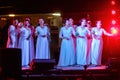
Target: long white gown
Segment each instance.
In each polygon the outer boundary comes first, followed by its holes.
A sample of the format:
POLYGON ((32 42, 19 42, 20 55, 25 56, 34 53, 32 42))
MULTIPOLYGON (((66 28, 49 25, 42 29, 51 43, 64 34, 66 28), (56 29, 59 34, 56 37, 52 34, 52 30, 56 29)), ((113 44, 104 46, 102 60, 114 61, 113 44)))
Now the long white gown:
POLYGON ((6 48, 17 48, 17 34, 18 34, 17 30, 14 25, 10 25, 8 31, 8 38, 6 48), (11 42, 12 42, 12 43, 11 44, 11 42))
POLYGON ((50 52, 49 47, 48 38, 46 37, 42 37, 42 35, 48 35, 49 33, 48 27, 46 26, 43 27, 43 28, 39 26, 37 26, 35 30, 35 34, 39 35, 37 37, 36 50, 36 57, 34 58, 39 59, 50 59, 50 52))
POLYGON ((67 29, 64 27, 63 26, 60 30, 59 36, 60 38, 65 37, 69 38, 69 40, 63 38, 61 43, 60 54, 59 59, 58 66, 67 66, 75 64, 75 52, 74 54, 75 50, 74 52, 74 46, 72 37, 73 31, 74 31, 72 27, 70 27, 67 29))
POLYGON ((83 36, 85 38, 77 37, 76 44, 76 54, 77 64, 80 65, 86 65, 87 63, 87 34, 90 34, 89 30, 85 27, 82 29, 81 26, 78 26, 76 30, 76 34, 80 36, 83 36))
POLYGON ((31 32, 30 31, 30 30, 23 27, 21 28, 20 29, 20 34, 18 48, 20 48, 22 51, 22 66, 27 66, 29 63, 29 52, 30 54, 29 49, 29 39, 28 38, 31 32))
POLYGON ((102 35, 104 34, 108 36, 111 36, 111 34, 107 33, 102 27, 99 31, 96 27, 92 29, 93 37, 92 41, 91 54, 91 63, 95 65, 101 65, 101 61, 102 55, 103 44, 102 35))

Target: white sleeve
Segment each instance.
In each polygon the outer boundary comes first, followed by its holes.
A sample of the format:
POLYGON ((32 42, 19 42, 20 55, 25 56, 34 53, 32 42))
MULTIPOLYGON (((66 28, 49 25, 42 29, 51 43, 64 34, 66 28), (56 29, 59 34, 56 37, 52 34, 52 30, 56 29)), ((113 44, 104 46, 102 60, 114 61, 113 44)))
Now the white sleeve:
POLYGON ((10 25, 9 28, 9 34, 10 34, 15 31, 13 30, 15 29, 13 25, 10 25))
POLYGON ((50 30, 47 26, 47 33, 49 37, 50 35, 50 30))
POLYGON ((95 29, 93 27, 91 31, 92 37, 93 39, 95 34, 95 29))
POLYGON ((38 27, 36 27, 35 30, 35 34, 38 35, 38 27))
POLYGON ((9 29, 10 28, 9 30, 12 31, 14 30, 14 26, 10 25, 9 29))
POLYGON ((62 33, 62 29, 61 27, 59 34, 59 38, 60 38, 64 37, 62 36, 63 32, 62 33))

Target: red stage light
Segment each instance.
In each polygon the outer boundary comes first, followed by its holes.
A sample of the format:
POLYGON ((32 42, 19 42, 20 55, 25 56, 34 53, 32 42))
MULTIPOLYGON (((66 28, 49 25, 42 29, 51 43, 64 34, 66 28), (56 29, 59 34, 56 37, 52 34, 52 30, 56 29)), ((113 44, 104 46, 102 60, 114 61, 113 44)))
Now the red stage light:
POLYGON ((117 34, 118 32, 117 28, 113 27, 111 29, 111 33, 113 34, 117 34))
POLYGON ((111 2, 112 5, 115 5, 115 1, 113 0, 111 2))
POLYGON ((112 20, 112 24, 116 24, 116 20, 112 20))
POLYGON ((117 13, 116 12, 115 10, 112 10, 112 13, 113 15, 117 13))

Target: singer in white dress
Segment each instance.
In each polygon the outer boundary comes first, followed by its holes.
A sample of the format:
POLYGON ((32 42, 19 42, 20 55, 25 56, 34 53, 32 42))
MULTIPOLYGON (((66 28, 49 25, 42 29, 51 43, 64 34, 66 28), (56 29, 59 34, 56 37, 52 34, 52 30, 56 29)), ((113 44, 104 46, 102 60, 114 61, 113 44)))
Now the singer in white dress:
POLYGON ((102 26, 101 21, 97 21, 96 25, 97 26, 93 28, 92 31, 92 41, 91 54, 91 62, 92 64, 98 66, 96 65, 101 65, 102 53, 103 45, 103 41, 102 36, 103 34, 109 36, 113 36, 113 34, 111 34, 105 31, 101 26, 101 24, 102 26))
POLYGON ((34 28, 31 24, 30 26, 30 19, 28 18, 27 17, 24 21, 24 26, 25 26, 30 29, 31 34, 30 32, 29 42, 29 63, 31 63, 31 62, 35 57, 34 44, 33 33, 34 35, 34 28))
POLYGON ((18 24, 18 26, 20 29, 19 28, 20 33, 18 34, 20 34, 18 48, 20 48, 22 51, 22 66, 28 66, 29 64, 29 52, 30 54, 29 49, 29 43, 30 33, 31 33, 29 28, 22 25, 24 24, 21 22, 18 24))
POLYGON ((35 32, 35 33, 37 37, 36 50, 36 57, 34 58, 39 59, 50 59, 50 52, 49 48, 50 50, 49 45, 48 37, 50 34, 48 27, 44 25, 44 21, 41 17, 39 20, 39 26, 36 27, 35 32))
POLYGON ((6 48, 17 48, 18 36, 17 37, 18 33, 17 28, 16 28, 18 24, 18 20, 16 19, 12 21, 12 25, 9 26, 8 33, 8 38, 6 48))
POLYGON ((87 45, 88 40, 87 42, 88 38, 87 40, 87 35, 90 35, 90 33, 87 27, 85 27, 86 25, 86 19, 83 18, 81 21, 81 25, 77 27, 76 32, 77 39, 76 44, 76 53, 77 65, 87 65, 87 49, 88 43, 87 45))
POLYGON ((74 54, 75 50, 74 52, 74 46, 72 36, 72 34, 76 35, 75 34, 73 27, 71 27, 69 26, 69 22, 67 19, 65 22, 65 26, 64 26, 60 29, 59 38, 63 39, 62 40, 61 43, 60 54, 59 59, 58 66, 68 66, 76 64, 75 63, 75 52, 74 54))

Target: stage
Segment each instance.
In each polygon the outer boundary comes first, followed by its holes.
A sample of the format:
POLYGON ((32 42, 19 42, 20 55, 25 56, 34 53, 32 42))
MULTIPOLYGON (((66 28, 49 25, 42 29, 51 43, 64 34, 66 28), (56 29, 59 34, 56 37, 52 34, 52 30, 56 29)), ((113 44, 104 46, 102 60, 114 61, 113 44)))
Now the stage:
POLYGON ((25 79, 30 80, 56 80, 54 79, 59 80, 84 80, 82 79, 87 80, 117 80, 118 75, 117 77, 118 71, 116 70, 111 70, 107 67, 109 66, 103 65, 99 66, 89 65, 91 66, 87 66, 73 65, 75 66, 61 67, 54 66, 54 69, 47 70, 45 71, 35 70, 31 70, 29 66, 25 67, 22 67, 22 80, 27 80, 25 79))

